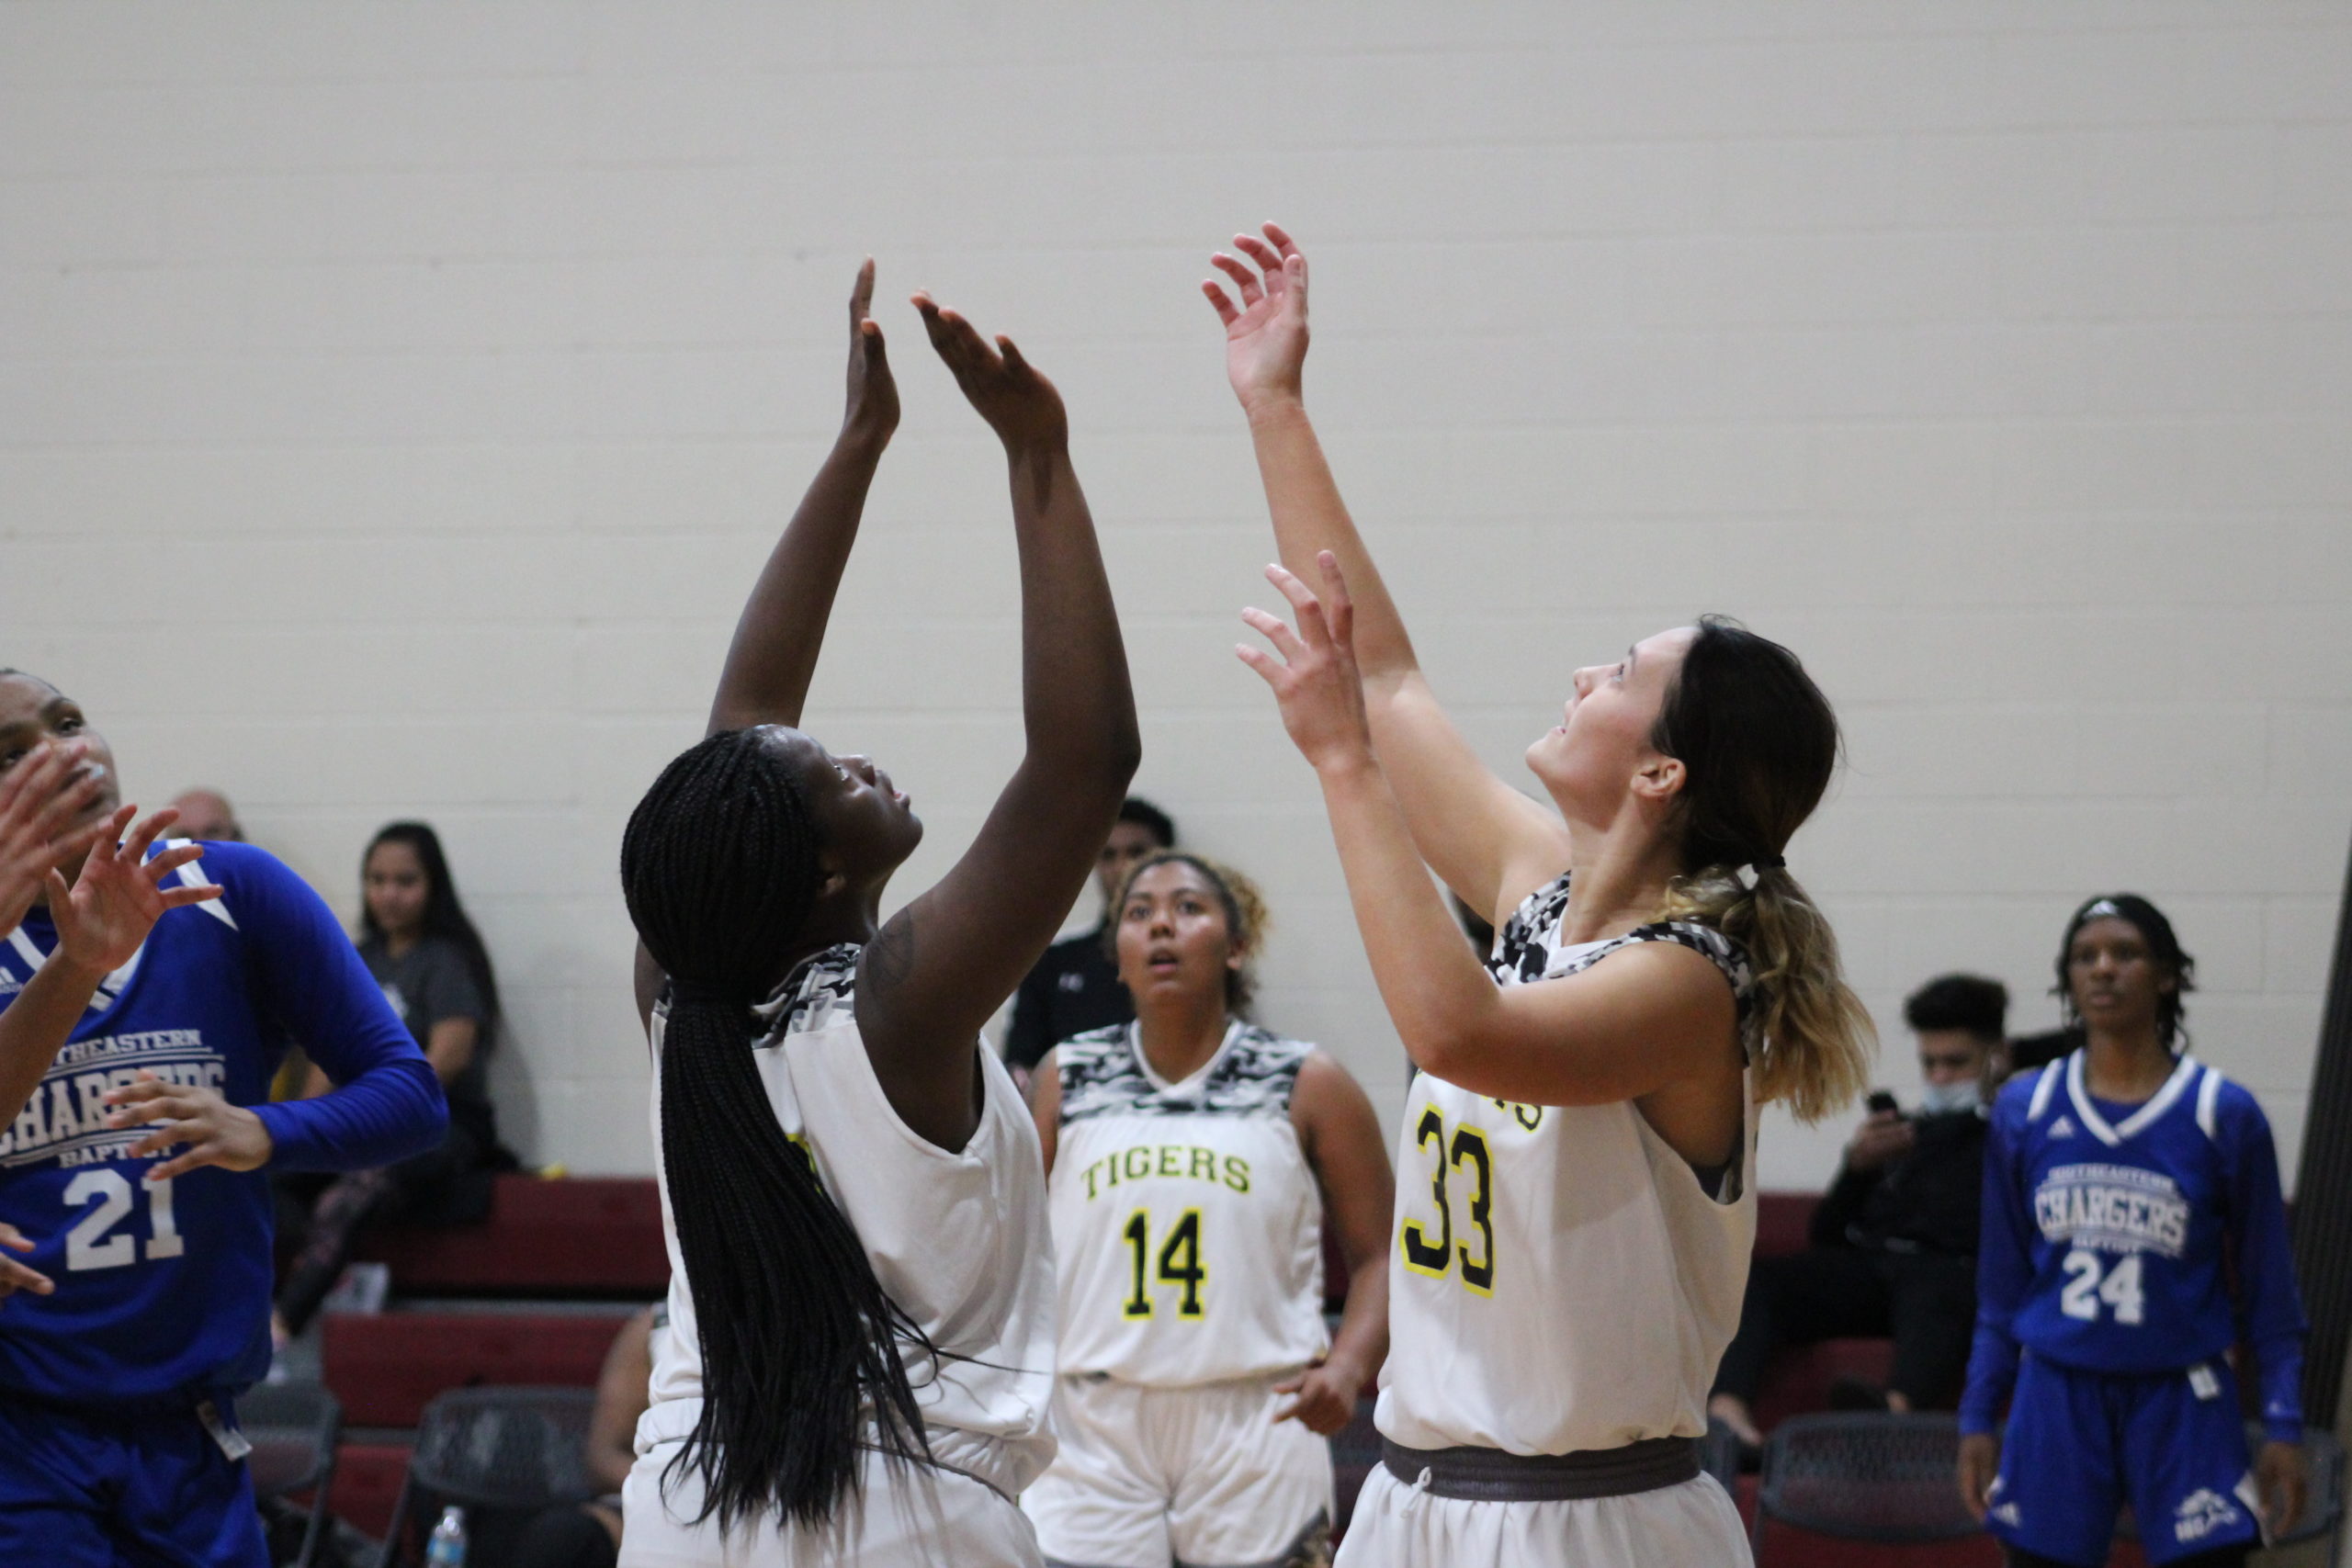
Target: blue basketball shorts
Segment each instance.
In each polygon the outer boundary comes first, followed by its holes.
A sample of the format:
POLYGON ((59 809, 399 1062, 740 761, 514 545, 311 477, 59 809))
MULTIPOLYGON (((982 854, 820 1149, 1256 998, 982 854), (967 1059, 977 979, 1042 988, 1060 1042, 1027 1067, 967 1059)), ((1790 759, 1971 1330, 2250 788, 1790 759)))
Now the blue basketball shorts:
POLYGON ((2071 1563, 2105 1563, 2120 1506, 2132 1505, 2147 1560, 2154 1564, 2259 1540, 2260 1517, 2234 1376, 2221 1359, 2159 1374, 2119 1374, 2074 1370, 2028 1353, 2022 1356, 1996 1482, 1988 1501, 1988 1529, 2014 1547, 2071 1563))
POLYGON ((231 1460, 197 1414, 182 1411, 119 1416, 76 1413, 0 1395, 0 1563, 61 1568, 270 1568, 246 1462, 231 1460))

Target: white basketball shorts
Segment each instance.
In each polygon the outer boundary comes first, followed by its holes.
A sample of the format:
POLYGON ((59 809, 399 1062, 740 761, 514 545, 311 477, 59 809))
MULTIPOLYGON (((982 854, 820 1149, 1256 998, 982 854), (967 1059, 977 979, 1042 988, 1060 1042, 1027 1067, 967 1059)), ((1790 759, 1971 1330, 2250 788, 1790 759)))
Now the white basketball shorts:
POLYGON ((1749 1568, 1749 1544, 1735 1505, 1715 1479, 1703 1475, 1673 1486, 1626 1495, 1588 1499, 1498 1502, 1440 1498, 1400 1481, 1383 1465, 1374 1466, 1358 1499, 1336 1560, 1338 1568, 1749 1568))
POLYGON ((683 1472, 665 1501, 662 1487, 664 1471, 683 1445, 673 1440, 661 1443, 639 1456, 623 1488, 624 1531, 617 1568, 1043 1568, 1033 1529, 1017 1506, 996 1489, 967 1474, 927 1467, 892 1468, 870 1450, 865 1456, 862 1495, 847 1502, 829 1529, 812 1531, 768 1519, 722 1533, 716 1518, 690 1524, 702 1506, 703 1489, 697 1476, 683 1472))
POLYGON ((1274 1377, 1161 1390, 1081 1376, 1057 1379, 1054 1416, 1060 1446, 1056 1461, 1022 1497, 1047 1562, 1081 1568, 1271 1568, 1284 1562, 1331 1517, 1333 1484, 1329 1442, 1295 1420, 1273 1420, 1291 1397, 1273 1393, 1274 1377))

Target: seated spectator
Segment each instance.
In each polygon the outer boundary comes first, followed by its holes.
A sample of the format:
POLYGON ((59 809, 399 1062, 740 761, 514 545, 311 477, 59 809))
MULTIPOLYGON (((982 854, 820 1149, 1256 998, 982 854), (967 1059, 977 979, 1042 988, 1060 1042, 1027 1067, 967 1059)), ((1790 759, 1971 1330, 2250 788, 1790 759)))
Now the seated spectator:
POLYGON ((211 789, 198 788, 185 791, 169 804, 180 813, 173 836, 186 840, 243 842, 246 837, 226 795, 211 789))
POLYGON ((635 1427, 650 1404, 652 1334, 667 1328, 666 1304, 657 1304, 631 1315, 616 1337, 604 1361, 585 1445, 586 1469, 602 1494, 593 1502, 547 1508, 529 1519, 511 1550, 498 1558, 514 1568, 615 1568, 621 1537, 620 1489, 635 1461, 635 1427))
POLYGON ((1114 902, 1129 872, 1148 854, 1176 847, 1176 830, 1170 818, 1148 802, 1131 795, 1121 806, 1118 818, 1097 859, 1097 874, 1104 916, 1092 931, 1052 943, 1019 987, 1005 1040, 1004 1059, 1024 1090, 1029 1072, 1048 1049, 1063 1040, 1091 1030, 1134 1021, 1132 998, 1119 978, 1109 943, 1114 902))
POLYGON ((1808 1251, 1757 1260, 1751 1272, 1738 1332, 1724 1356, 1709 1410, 1747 1444, 1761 1443, 1752 1408, 1771 1356, 1781 1345, 1854 1336, 1894 1339, 1894 1371, 1888 1389, 1843 1387, 1839 1402, 1899 1410, 1953 1407, 1962 1388, 1973 1326, 1974 1279, 1987 1106, 1999 1061, 2008 994, 1998 981, 1954 974, 1932 980, 1907 999, 1904 1014, 1917 1039, 1925 1089, 1918 1111, 1905 1115, 1884 1090, 1871 1096, 1870 1113, 1849 1143, 1837 1181, 1813 1213, 1808 1251))
MULTIPOLYGON (((279 1340, 300 1333, 342 1271, 362 1222, 397 1218, 433 1225, 479 1222, 489 1213, 492 1172, 514 1167, 513 1156, 499 1146, 486 1081, 486 1059, 500 1015, 495 980, 487 951, 459 900, 436 833, 422 822, 395 822, 379 830, 364 856, 360 957, 430 1062, 448 1100, 449 1126, 441 1147, 397 1165, 330 1178, 290 1177, 281 1186, 281 1226, 299 1247, 277 1296, 279 1340)), ((326 1076, 313 1068, 310 1093, 326 1092, 326 1076)))

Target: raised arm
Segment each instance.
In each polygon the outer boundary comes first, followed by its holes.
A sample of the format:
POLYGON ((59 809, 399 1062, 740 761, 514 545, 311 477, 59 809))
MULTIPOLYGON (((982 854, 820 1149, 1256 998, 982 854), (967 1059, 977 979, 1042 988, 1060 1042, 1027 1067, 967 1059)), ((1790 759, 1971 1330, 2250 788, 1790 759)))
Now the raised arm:
POLYGON ((1245 610, 1245 619, 1274 644, 1278 656, 1244 645, 1238 652, 1273 688, 1288 734, 1316 770, 1324 795, 1353 911, 1385 1004, 1409 1055, 1421 1068, 1475 1094, 1553 1107, 1637 1100, 1658 1134, 1696 1165, 1717 1164, 1738 1126, 1723 1122, 1724 1105, 1736 1106, 1740 1064, 1733 993, 1708 958, 1673 942, 1639 942, 1571 976, 1499 988, 1485 974, 1425 874, 1372 738, 1350 649, 1351 600, 1337 564, 1328 554, 1319 564, 1326 595, 1320 600, 1283 568, 1268 570, 1296 612, 1297 630, 1259 609, 1245 610))
POLYGON ((1339 561, 1355 595, 1357 651, 1374 737, 1419 852, 1465 902, 1499 926, 1516 902, 1569 863, 1566 827, 1555 816, 1510 787, 1486 767, 1445 715, 1425 679, 1399 614, 1347 511, 1303 402, 1303 366, 1308 344, 1306 260, 1282 227, 1268 223, 1262 240, 1244 234, 1234 240, 1249 262, 1220 252, 1212 260, 1232 283, 1238 304, 1213 279, 1201 286, 1226 328, 1228 378, 1247 414, 1283 563, 1311 581, 1317 554, 1329 549, 1339 561))
POLYGON ((876 266, 869 257, 859 269, 849 307, 850 343, 845 413, 839 435, 764 566, 741 615, 711 706, 707 734, 763 724, 798 725, 839 583, 855 538, 871 480, 899 418, 899 405, 880 329, 870 314, 876 266))
POLYGON ((1083 886, 1139 759, 1140 747, 1123 643, 1090 514, 1069 456, 1067 418, 1057 393, 1006 337, 991 347, 962 317, 916 296, 932 340, 969 400, 1002 440, 1008 462, 1023 597, 1024 757, 972 844, 946 877, 888 920, 864 952, 858 987, 858 1016, 869 1054, 899 1114, 925 1137, 958 1147, 977 1122, 977 1033, 1042 953, 1083 886))
MULTIPOLYGON (((764 724, 798 726, 841 578, 856 536, 870 483, 899 418, 899 405, 881 330, 870 314, 876 265, 869 256, 859 269, 850 301, 845 412, 835 442, 767 559, 738 621, 708 716, 706 734, 764 724)), ((641 1025, 647 1022, 665 976, 640 943, 633 958, 633 987, 641 1025)))

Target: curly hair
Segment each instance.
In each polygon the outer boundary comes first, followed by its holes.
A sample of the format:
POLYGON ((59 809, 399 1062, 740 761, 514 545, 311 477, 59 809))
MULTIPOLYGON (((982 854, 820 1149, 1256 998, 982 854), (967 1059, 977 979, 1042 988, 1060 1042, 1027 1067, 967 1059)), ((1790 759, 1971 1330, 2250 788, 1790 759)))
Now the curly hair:
POLYGON ((1192 852, 1161 849, 1147 856, 1129 870, 1110 907, 1111 918, 1104 924, 1104 945, 1114 961, 1118 915, 1136 879, 1148 870, 1169 863, 1183 863, 1199 873, 1216 894, 1225 914, 1229 942, 1244 957, 1239 966, 1226 972, 1227 1011, 1244 1020, 1250 1018, 1256 986, 1255 964, 1271 925, 1271 915, 1258 885, 1235 868, 1192 852))

